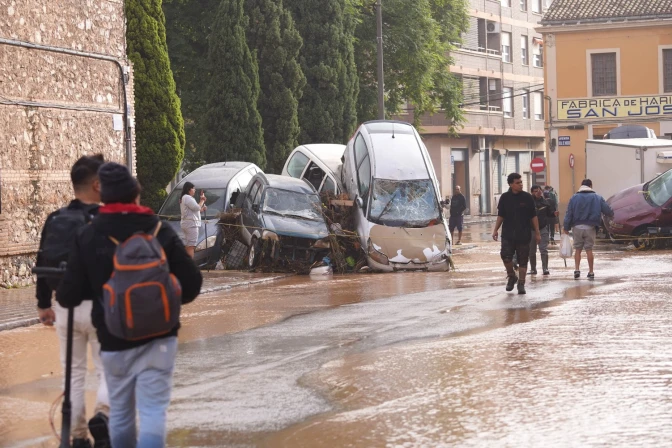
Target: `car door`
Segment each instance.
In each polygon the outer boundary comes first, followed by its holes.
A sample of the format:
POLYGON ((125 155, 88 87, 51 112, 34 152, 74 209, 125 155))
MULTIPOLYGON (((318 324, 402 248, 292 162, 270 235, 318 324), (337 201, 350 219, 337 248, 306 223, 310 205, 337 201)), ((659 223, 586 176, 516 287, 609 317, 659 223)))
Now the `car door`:
POLYGON ((265 185, 260 185, 256 192, 252 201, 251 215, 251 226, 250 231, 253 235, 257 231, 260 235, 263 229, 262 210, 261 202, 265 188, 265 185))
POLYGON ((261 183, 258 179, 249 187, 244 199, 241 214, 241 226, 242 224, 241 234, 248 245, 250 244, 253 231, 254 223, 253 201, 254 197, 261 187, 261 183))

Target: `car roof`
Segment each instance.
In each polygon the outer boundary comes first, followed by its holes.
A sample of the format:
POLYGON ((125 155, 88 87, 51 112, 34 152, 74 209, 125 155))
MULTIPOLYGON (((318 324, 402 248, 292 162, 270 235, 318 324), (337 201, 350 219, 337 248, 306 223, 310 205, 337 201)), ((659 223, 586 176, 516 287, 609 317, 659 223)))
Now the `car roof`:
POLYGON ((221 188, 227 186, 229 182, 235 175, 244 170, 256 166, 252 163, 248 162, 219 162, 201 166, 190 173, 179 182, 178 187, 188 181, 194 183, 197 188, 210 188, 217 187, 221 188))
POLYGON ((301 193, 308 194, 315 194, 316 192, 313 186, 304 180, 280 175, 259 173, 254 177, 259 177, 265 180, 265 182, 269 187, 301 193))
POLYGON ((308 144, 298 147, 306 150, 314 155, 317 159, 323 163, 334 173, 338 171, 342 164, 342 157, 345 151, 346 147, 345 145, 337 144, 308 144))
POLYGON ((425 151, 417 136, 414 128, 410 124, 403 122, 386 120, 369 122, 362 124, 369 135, 371 144, 369 149, 373 154, 374 163, 372 169, 372 174, 374 178, 394 180, 411 180, 432 179, 425 157, 429 156, 425 151))

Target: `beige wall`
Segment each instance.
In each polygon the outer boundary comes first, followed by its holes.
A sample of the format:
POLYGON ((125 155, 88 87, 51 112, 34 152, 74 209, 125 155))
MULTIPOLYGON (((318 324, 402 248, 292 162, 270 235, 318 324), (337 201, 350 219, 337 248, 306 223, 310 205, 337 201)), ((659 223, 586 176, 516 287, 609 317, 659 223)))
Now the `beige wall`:
MULTIPOLYGON (((48 213, 66 204, 72 196, 69 174, 70 166, 82 155, 103 153, 107 159, 125 163, 124 131, 113 129, 113 115, 123 114, 123 85, 117 65, 113 62, 40 50, 0 44, 0 96, 5 102, 12 101, 16 103, 0 105, 0 191, 2 202, 0 214, 0 287, 32 282, 29 272, 38 245, 40 230, 48 213)), ((0 0, 0 38, 112 56, 127 66, 123 0, 63 0, 46 2, 42 0, 0 0)), ((128 87, 128 95, 132 102, 132 88, 128 87)))

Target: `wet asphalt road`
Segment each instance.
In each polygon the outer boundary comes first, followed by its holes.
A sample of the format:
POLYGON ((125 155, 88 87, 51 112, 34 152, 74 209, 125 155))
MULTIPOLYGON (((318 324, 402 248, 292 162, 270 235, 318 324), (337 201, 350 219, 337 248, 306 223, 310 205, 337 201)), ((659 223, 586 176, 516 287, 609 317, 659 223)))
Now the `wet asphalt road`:
MULTIPOLYGON (((551 256, 552 276, 529 279, 526 297, 504 292, 504 277, 496 244, 487 241, 490 224, 474 225, 456 253, 457 272, 449 274, 403 274, 287 279, 271 285, 202 296, 194 305, 185 308, 172 405, 169 412, 169 446, 366 447, 515 446, 668 446, 672 437, 669 421, 672 410, 672 357, 670 353, 670 252, 630 252, 611 246, 597 251, 596 281, 572 280, 573 267, 566 268, 555 252, 551 256)), ((47 404, 57 396, 60 382, 54 335, 44 328, 34 327, 0 333, 0 359, 5 367, 0 367, 0 446, 55 446, 46 421, 47 404)))

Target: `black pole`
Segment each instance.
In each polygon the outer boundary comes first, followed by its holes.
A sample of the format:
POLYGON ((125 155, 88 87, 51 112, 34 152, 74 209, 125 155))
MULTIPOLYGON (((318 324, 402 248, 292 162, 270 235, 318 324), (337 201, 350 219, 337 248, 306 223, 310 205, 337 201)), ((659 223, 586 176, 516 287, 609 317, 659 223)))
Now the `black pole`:
POLYGON ((377 66, 378 88, 378 118, 384 121, 385 117, 384 91, 383 52, 383 31, 382 8, 382 4, 381 0, 377 0, 376 6, 377 14, 377 66))
POLYGON ((73 344, 74 309, 74 307, 69 307, 68 312, 67 332, 66 353, 65 380, 64 395, 64 399, 62 407, 62 423, 60 448, 70 448, 71 416, 72 416, 71 391, 72 352, 73 344))

